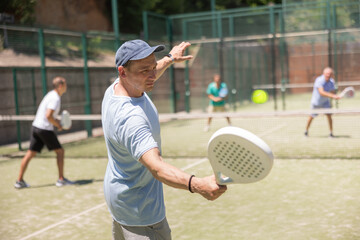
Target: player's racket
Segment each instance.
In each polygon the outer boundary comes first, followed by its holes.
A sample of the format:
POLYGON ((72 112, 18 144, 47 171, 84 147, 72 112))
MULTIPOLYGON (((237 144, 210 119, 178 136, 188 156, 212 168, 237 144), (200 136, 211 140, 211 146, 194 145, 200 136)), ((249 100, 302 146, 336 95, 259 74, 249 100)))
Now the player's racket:
POLYGON ((226 88, 221 88, 219 92, 219 97, 224 98, 228 95, 228 89, 226 88))
POLYGON ((261 139, 249 131, 236 127, 229 126, 220 129, 213 134, 208 143, 208 157, 215 174, 216 180, 219 185, 223 185, 237 183, 251 183, 259 181, 268 175, 273 165, 273 154, 269 146, 261 139))
POLYGON ((61 118, 60 123, 63 129, 67 130, 71 128, 72 124, 71 117, 70 119, 70 114, 67 110, 63 110, 62 115, 61 113, 61 118))
POLYGON ((352 87, 347 87, 338 95, 342 98, 344 97, 346 98, 350 98, 354 97, 355 93, 355 89, 352 87))

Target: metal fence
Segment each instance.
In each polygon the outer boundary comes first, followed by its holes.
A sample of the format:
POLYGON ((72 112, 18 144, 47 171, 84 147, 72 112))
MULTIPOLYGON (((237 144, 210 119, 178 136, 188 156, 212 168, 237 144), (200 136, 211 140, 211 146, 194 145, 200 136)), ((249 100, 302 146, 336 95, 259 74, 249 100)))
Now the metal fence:
MULTIPOLYGON (((187 52, 195 57, 191 61, 173 65, 150 94, 160 113, 200 110, 204 112, 208 104, 206 88, 214 73, 219 73, 230 88, 228 102, 235 112, 240 105, 249 103, 251 91, 257 88, 267 89, 274 103, 273 110, 287 109, 286 103, 286 95, 310 91, 315 77, 321 74, 323 67, 333 66, 338 86, 359 85, 360 79, 357 72, 360 67, 360 2, 357 0, 329 1, 314 1, 259 7, 166 16, 149 12, 143 12, 143 39, 152 44, 164 43, 168 51, 176 44, 182 41, 190 41, 192 45, 187 52)), ((110 82, 117 77, 114 65, 114 56, 119 44, 130 39, 141 38, 136 35, 121 34, 120 43, 114 33, 92 32, 83 33, 7 25, 0 25, 0 63, 7 62, 0 69, 1 83, 1 114, 34 114, 43 96, 51 87, 51 79, 57 75, 65 76, 68 81, 68 92, 63 97, 63 106, 75 114, 98 114, 103 93, 110 82), (11 53, 14 58, 8 57, 7 53, 11 53)), ((17 122, 1 122, 0 127, 4 135, 21 140, 28 139, 28 124, 17 122), (15 135, 13 128, 18 128, 15 135)), ((89 136, 96 123, 85 120, 72 130, 86 129, 89 136)), ((165 53, 158 53, 157 57, 162 57, 165 53)))
MULTIPOLYGON (((280 109, 280 99, 284 110, 286 93, 311 91, 311 85, 316 77, 322 73, 323 68, 330 66, 335 69, 335 78, 340 85, 353 84, 359 84, 360 79, 357 75, 357 71, 360 67, 360 2, 356 0, 339 1, 329 0, 327 1, 312 1, 252 8, 248 8, 179 15, 165 16, 148 12, 144 13, 144 30, 146 40, 156 42, 167 42, 170 46, 182 41, 189 41, 193 44, 190 52, 196 55, 194 61, 184 66, 185 78, 183 85, 185 86, 184 97, 186 112, 202 105, 204 109, 204 90, 211 79, 214 73, 220 73, 223 79, 231 88, 229 102, 236 110, 237 103, 249 100, 252 91, 255 87, 268 88, 274 100, 274 110, 280 109), (303 87, 290 88, 303 83, 303 87)), ((176 94, 172 94, 173 102, 177 99, 176 94)))

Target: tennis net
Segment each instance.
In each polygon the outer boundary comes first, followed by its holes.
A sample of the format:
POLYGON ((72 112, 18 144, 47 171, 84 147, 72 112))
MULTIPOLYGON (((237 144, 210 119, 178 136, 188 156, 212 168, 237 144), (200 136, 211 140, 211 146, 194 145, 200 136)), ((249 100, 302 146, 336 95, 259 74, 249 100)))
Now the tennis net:
MULTIPOLYGON (((199 112, 168 114, 160 114, 162 145, 162 153, 164 157, 207 157, 207 144, 212 134, 217 130, 228 125, 224 117, 230 117, 232 125, 245 129, 259 136, 270 146, 273 151, 275 158, 304 159, 360 159, 360 109, 333 110, 324 110, 320 109, 315 111, 293 111, 261 112, 234 112, 210 114, 199 112), (304 134, 306 124, 310 114, 319 114, 312 122, 307 138, 304 134), (334 138, 329 136, 329 126, 325 114, 332 114, 334 138), (209 117, 213 118, 209 130, 205 131, 209 117)), ((60 137, 66 138, 66 142, 77 141, 76 146, 90 144, 103 146, 95 155, 103 157, 107 156, 103 138, 99 137, 94 140, 87 137, 84 125, 86 121, 92 121, 94 127, 92 136, 102 136, 100 115, 72 115, 73 125, 77 128, 70 131, 59 132, 60 137), (82 135, 78 138, 80 131, 82 135)), ((26 132, 30 132, 31 122, 34 116, 29 115, 18 116, 1 115, 0 124, 5 122, 12 124, 19 122, 28 128, 26 132)), ((22 141, 28 141, 28 136, 23 136, 22 141)), ((75 144, 71 144, 65 148, 68 148, 75 144)), ((90 150, 92 147, 87 146, 90 150)))

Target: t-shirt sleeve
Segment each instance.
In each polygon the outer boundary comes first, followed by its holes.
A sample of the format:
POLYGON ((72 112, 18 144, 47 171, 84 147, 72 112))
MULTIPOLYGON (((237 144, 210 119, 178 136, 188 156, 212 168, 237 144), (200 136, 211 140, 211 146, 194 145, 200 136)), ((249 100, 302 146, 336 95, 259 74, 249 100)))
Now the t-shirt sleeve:
POLYGON ((121 125, 118 136, 120 137, 119 141, 123 143, 129 153, 134 159, 139 160, 142 156, 145 153, 149 150, 153 148, 158 148, 158 143, 154 140, 149 123, 145 119, 143 116, 134 115, 126 119, 126 121, 121 125))
POLYGON ((316 89, 321 87, 322 88, 323 88, 325 83, 325 79, 321 78, 317 78, 315 82, 314 86, 316 89))
POLYGON ((46 108, 48 109, 55 110, 57 109, 60 103, 60 100, 59 99, 51 98, 49 102, 48 103, 46 108))
POLYGON ((211 84, 209 84, 207 88, 206 94, 207 92, 208 96, 210 94, 212 94, 211 89, 211 84))

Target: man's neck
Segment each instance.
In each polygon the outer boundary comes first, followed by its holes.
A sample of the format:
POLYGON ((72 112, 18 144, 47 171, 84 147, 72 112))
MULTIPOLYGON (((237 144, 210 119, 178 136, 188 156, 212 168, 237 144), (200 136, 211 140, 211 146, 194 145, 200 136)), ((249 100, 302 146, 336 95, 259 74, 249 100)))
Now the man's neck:
POLYGON ((61 98, 62 94, 59 90, 60 89, 54 89, 55 93, 56 91, 57 93, 61 98))
POLYGON ((145 93, 137 91, 132 87, 128 85, 122 81, 121 82, 121 78, 118 83, 114 85, 114 94, 117 96, 137 97, 140 97, 145 93))

